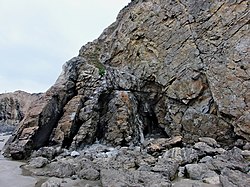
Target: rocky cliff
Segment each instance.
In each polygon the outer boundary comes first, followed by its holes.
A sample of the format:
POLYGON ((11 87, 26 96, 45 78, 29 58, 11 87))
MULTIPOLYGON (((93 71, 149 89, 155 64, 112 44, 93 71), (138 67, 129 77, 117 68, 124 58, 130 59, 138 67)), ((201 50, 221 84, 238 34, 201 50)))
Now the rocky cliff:
POLYGON ((134 0, 119 13, 116 22, 106 29, 98 39, 82 47, 78 56, 65 63, 63 70, 55 84, 35 102, 32 103, 20 125, 5 148, 5 154, 15 159, 31 158, 24 167, 35 175, 40 175, 50 177, 42 186, 63 186, 66 180, 51 177, 70 178, 81 184, 92 186, 168 186, 179 187, 183 186, 220 187, 248 187, 250 182, 250 74, 249 51, 250 42, 249 23, 249 1, 245 0, 206 1, 202 0, 134 0))
POLYGON ((14 158, 23 158, 29 156, 31 152, 45 146, 58 146, 74 150, 97 141, 106 145, 123 146, 141 145, 149 138, 169 138, 181 135, 183 145, 196 143, 200 137, 212 137, 221 145, 230 147, 237 138, 250 141, 250 74, 249 51, 250 42, 249 27, 249 1, 245 0, 208 1, 198 0, 134 0, 120 12, 115 23, 105 29, 99 38, 81 48, 78 56, 65 63, 63 70, 55 84, 36 102, 29 109, 26 116, 8 148, 7 152, 14 158))
POLYGON ((0 133, 3 127, 11 127, 15 128, 25 116, 25 114, 29 108, 30 105, 42 95, 40 94, 31 94, 21 91, 17 91, 13 93, 10 93, 0 94, 0 133))

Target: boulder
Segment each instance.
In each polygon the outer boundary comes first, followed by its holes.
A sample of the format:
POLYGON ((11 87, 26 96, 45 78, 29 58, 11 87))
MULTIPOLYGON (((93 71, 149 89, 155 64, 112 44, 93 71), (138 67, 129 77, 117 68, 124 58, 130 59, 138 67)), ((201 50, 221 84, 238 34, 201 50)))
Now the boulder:
POLYGON ((200 140, 198 141, 203 142, 210 146, 216 148, 214 147, 219 147, 219 146, 216 140, 212 138, 206 137, 202 137, 198 139, 200 140))
POLYGON ((223 168, 220 178, 220 180, 223 187, 248 187, 250 182, 250 175, 248 174, 243 173, 237 170, 231 170, 227 168, 225 168, 224 170, 223 168))
POLYGON ((31 156, 31 157, 35 158, 36 157, 43 157, 47 158, 51 160, 57 155, 59 154, 60 150, 55 149, 57 148, 51 147, 43 147, 38 150, 33 152, 31 156))
POLYGON ((68 178, 74 175, 75 175, 75 173, 80 171, 81 167, 73 160, 69 159, 59 159, 61 160, 54 162, 50 162, 52 163, 48 164, 44 170, 39 170, 35 173, 38 175, 53 177, 64 178, 68 178))
POLYGON ((156 173, 160 173, 168 179, 173 181, 176 176, 178 171, 179 165, 179 163, 177 161, 169 159, 159 159, 157 163, 156 161, 154 168, 153 166, 151 170, 156 173))
POLYGON ((47 181, 42 184, 41 187, 61 187, 61 184, 60 183, 56 181, 50 180, 51 181, 47 181))
POLYGON ((214 148, 210 146, 203 142, 199 142, 195 143, 194 147, 195 149, 201 151, 199 152, 211 155, 221 154, 225 152, 226 152, 226 150, 222 148, 214 148))
POLYGON ((209 184, 220 185, 221 184, 219 175, 211 177, 203 178, 203 182, 209 184))
POLYGON ((37 168, 41 168, 45 166, 45 165, 49 163, 48 159, 43 157, 35 157, 37 158, 33 158, 29 160, 29 166, 32 167, 37 168))
POLYGON ((154 139, 147 141, 147 143, 146 148, 148 152, 154 154, 158 152, 162 152, 160 151, 165 150, 171 148, 173 146, 178 145, 176 144, 181 144, 182 140, 182 137, 181 136, 177 136, 172 138, 166 139, 168 138, 162 138, 154 139))
POLYGON ((181 165, 192 163, 198 160, 199 153, 198 155, 198 153, 195 149, 191 148, 185 148, 175 147, 171 149, 166 151, 163 155, 163 158, 167 159, 168 158, 172 159, 176 161, 181 165))
POLYGON ((99 173, 98 171, 92 168, 88 169, 83 169, 78 173, 78 177, 81 179, 92 180, 96 180, 98 179, 100 174, 99 173))
POLYGON ((135 171, 125 172, 117 170, 102 170, 101 173, 101 182, 103 186, 118 186, 116 187, 126 186, 151 187, 162 186, 167 187, 171 187, 171 185, 168 180, 163 176, 159 174, 151 172, 141 171, 135 171))
POLYGON ((199 187, 197 186, 202 187, 221 187, 221 185, 213 184, 208 184, 200 181, 187 179, 182 179, 179 181, 174 183, 173 186, 174 187, 192 187, 196 186, 199 187))
POLYGON ((206 180, 208 178, 215 177, 219 177, 216 172, 213 171, 209 169, 207 165, 202 163, 200 164, 189 164, 185 165, 186 173, 187 177, 194 180, 202 180, 202 179, 206 180))

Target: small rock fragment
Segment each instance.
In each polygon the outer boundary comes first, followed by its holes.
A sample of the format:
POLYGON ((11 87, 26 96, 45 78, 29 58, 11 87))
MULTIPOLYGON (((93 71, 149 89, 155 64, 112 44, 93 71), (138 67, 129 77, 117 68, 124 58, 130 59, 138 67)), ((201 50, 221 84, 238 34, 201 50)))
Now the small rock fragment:
POLYGON ((80 153, 76 151, 72 151, 70 155, 73 157, 76 157, 80 155, 80 153))

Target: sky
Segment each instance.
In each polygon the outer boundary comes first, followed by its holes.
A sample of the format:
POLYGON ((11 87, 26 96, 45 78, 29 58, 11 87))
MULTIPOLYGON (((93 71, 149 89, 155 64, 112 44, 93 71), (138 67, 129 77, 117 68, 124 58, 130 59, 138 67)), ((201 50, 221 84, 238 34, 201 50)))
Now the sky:
POLYGON ((0 93, 10 92, 21 90, 32 93, 45 92, 48 88, 54 84, 62 69, 62 65, 73 57, 78 55, 79 49, 85 44, 97 38, 105 28, 115 21, 116 17, 121 9, 131 1, 129 0, 0 0, 0 93))

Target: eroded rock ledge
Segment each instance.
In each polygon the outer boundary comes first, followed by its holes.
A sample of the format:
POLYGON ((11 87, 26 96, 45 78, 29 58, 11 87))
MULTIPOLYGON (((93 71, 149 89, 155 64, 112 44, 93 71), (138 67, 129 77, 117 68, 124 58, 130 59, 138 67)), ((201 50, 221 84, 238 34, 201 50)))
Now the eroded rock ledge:
POLYGON ((62 73, 55 84, 30 108, 18 131, 13 137, 12 143, 7 147, 6 154, 18 159, 28 157, 33 151, 45 146, 58 146, 73 150, 82 148, 97 141, 107 145, 124 146, 141 145, 146 137, 158 137, 170 138, 174 136, 182 136, 184 144, 192 144, 198 141, 198 138, 204 136, 213 138, 218 141, 220 145, 230 147, 236 139, 242 139, 250 141, 250 100, 249 25, 249 2, 245 0, 231 1, 232 0, 214 2, 195 0, 164 1, 158 0, 134 0, 119 13, 116 22, 106 29, 98 39, 82 47, 78 57, 73 58, 64 65, 62 73))

